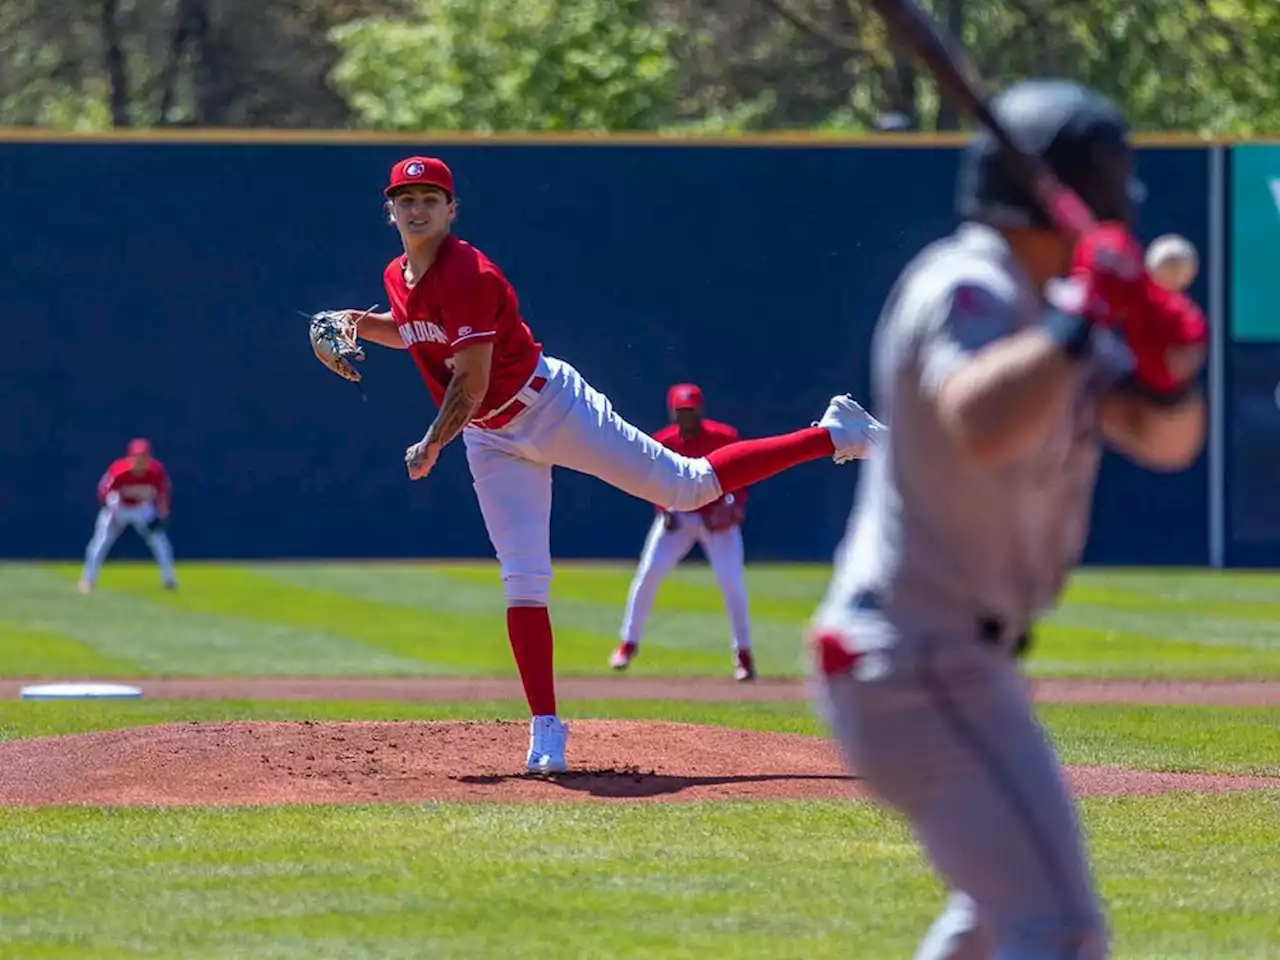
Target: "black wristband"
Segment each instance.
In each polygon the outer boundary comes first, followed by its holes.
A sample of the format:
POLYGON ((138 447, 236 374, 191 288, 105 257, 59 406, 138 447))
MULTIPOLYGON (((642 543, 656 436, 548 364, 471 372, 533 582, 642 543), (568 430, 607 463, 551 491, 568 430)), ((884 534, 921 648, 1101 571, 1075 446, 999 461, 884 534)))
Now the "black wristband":
POLYGON ((1091 322, 1083 316, 1063 313, 1055 310, 1049 313, 1041 326, 1071 360, 1080 360, 1089 355, 1092 342, 1093 327, 1091 322))
POLYGON ((1140 397, 1157 406, 1168 408, 1179 406, 1194 392, 1199 385, 1197 378, 1193 377, 1181 384, 1165 391, 1160 391, 1145 384, 1135 376, 1131 376, 1122 382, 1121 386, 1133 394, 1140 397))

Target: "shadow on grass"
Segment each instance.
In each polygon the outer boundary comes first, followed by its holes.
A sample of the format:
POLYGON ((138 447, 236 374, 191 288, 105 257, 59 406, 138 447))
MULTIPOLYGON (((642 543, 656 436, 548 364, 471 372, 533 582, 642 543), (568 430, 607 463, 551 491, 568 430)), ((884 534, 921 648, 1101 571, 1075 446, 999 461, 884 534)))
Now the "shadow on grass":
POLYGON ((681 776, 642 771, 638 768, 583 770, 560 774, 545 774, 470 775, 457 778, 462 784, 497 785, 505 782, 540 781, 568 790, 580 792, 599 797, 650 797, 674 794, 697 787, 821 781, 856 783, 860 777, 838 774, 753 774, 710 776, 681 776))

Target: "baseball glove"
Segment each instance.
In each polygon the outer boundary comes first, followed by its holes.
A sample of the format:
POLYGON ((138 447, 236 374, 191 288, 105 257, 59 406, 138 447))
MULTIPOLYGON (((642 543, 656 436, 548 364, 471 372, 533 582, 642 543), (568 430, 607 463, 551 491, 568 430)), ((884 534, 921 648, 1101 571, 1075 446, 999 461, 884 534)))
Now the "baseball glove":
POLYGON ((698 510, 704 526, 709 532, 715 532, 739 525, 743 522, 745 512, 742 504, 729 494, 698 510))
POLYGON ((358 323, 348 311, 321 311, 310 316, 309 337, 315 356, 331 371, 352 382, 360 382, 361 374, 353 367, 354 362, 362 361, 366 356, 357 339, 358 323))
POLYGON ((147 530, 153 533, 167 529, 168 523, 168 519, 157 516, 150 520, 146 525, 147 530))

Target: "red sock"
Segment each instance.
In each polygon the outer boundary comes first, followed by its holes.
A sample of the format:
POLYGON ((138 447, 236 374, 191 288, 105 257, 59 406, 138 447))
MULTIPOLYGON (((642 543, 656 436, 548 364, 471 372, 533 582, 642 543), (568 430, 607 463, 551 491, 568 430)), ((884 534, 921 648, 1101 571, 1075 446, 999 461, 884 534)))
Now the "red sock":
POLYGON ((510 607, 507 611, 507 622, 509 639, 529 707, 532 715, 555 715, 557 709, 553 660, 553 634, 548 609, 544 607, 510 607))
POLYGON ((711 452, 707 457, 720 482, 722 490, 731 491, 744 488, 799 464, 834 454, 835 447, 828 430, 818 427, 810 427, 788 434, 754 439, 732 443, 711 452))

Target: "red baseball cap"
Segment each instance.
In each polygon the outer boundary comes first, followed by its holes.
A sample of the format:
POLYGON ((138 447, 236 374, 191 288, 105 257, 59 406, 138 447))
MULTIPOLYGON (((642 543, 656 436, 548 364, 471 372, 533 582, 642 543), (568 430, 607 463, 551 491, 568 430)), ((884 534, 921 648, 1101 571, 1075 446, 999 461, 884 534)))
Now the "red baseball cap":
POLYGON ((685 409, 702 409, 703 395, 701 389, 695 384, 674 384, 668 391, 667 400, 668 408, 672 410, 685 409))
POLYGON ((445 191, 451 199, 454 194, 454 185, 453 176, 448 166, 442 161, 436 158, 421 156, 413 156, 400 161, 392 167, 388 186, 384 189, 384 195, 391 196, 397 189, 408 186, 435 186, 445 191))
POLYGON ((129 442, 126 452, 128 456, 149 456, 151 453, 151 444, 147 439, 141 438, 135 438, 129 442))

